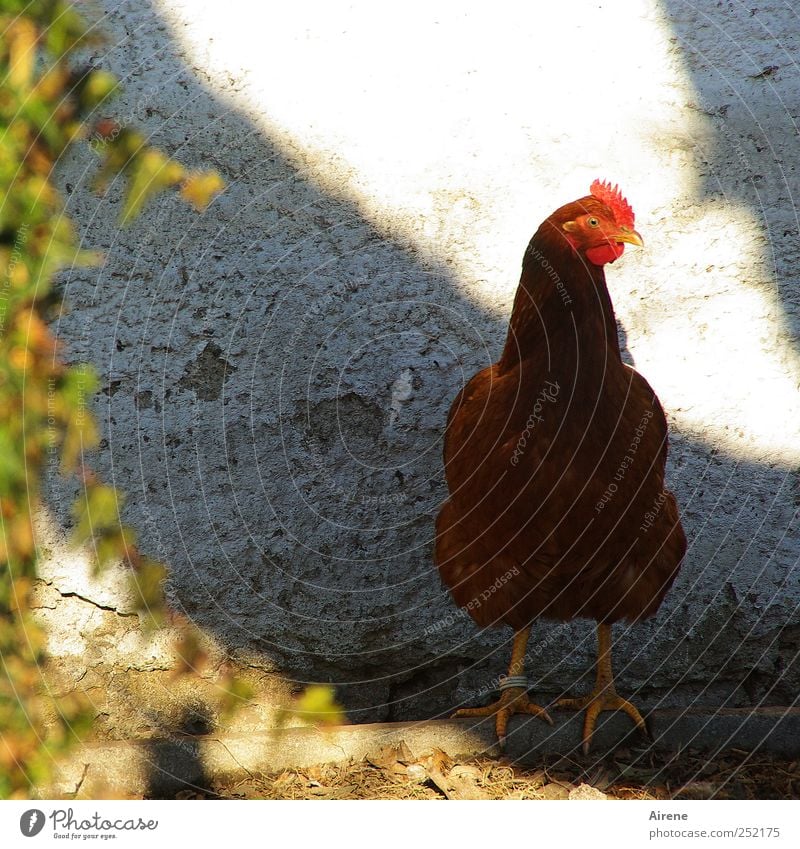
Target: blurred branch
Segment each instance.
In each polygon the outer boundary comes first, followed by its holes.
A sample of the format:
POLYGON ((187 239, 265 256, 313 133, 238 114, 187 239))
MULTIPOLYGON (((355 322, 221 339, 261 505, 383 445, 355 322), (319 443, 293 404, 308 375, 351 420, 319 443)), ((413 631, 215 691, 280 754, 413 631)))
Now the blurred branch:
MULTIPOLYGON (((141 133, 96 115, 120 90, 116 77, 101 69, 72 67, 76 51, 101 40, 67 0, 0 0, 0 247, 0 621, 0 798, 29 796, 35 786, 46 782, 54 760, 86 733, 92 723, 89 708, 79 697, 61 698, 55 706, 59 722, 44 729, 48 703, 40 677, 45 658, 45 635, 31 614, 30 597, 39 559, 32 519, 39 505, 42 476, 47 462, 57 455, 63 472, 77 475, 83 489, 74 507, 77 543, 87 544, 95 552, 98 570, 117 561, 128 565, 143 625, 153 628, 168 621, 162 586, 167 567, 140 554, 135 531, 120 520, 123 497, 89 470, 85 457, 97 444, 97 427, 89 404, 99 382, 90 366, 66 367, 47 324, 47 306, 56 273, 65 268, 98 263, 98 254, 81 250, 62 198, 52 179, 54 167, 67 148, 82 140, 91 143, 99 158, 98 189, 120 174, 127 184, 120 221, 129 223, 155 195, 174 186, 192 206, 202 211, 224 186, 217 173, 191 172, 167 154, 147 144, 141 133)), ((195 674, 200 642, 187 622, 181 644, 182 674, 195 674)), ((230 673, 220 686, 222 707, 227 709, 247 696, 246 688, 230 673)))

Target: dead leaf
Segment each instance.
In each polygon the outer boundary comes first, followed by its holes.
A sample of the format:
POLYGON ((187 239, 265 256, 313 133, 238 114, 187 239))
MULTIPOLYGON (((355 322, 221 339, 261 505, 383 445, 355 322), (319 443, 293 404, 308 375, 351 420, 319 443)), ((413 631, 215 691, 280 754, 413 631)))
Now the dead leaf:
POLYGON ((233 790, 236 795, 248 800, 261 799, 264 797, 263 786, 259 784, 256 780, 248 780, 237 784, 233 790))
POLYGON ((414 762, 414 755, 403 740, 398 744, 385 746, 379 749, 377 753, 365 756, 366 761, 377 768, 396 773, 401 772, 405 772, 405 765, 414 762), (403 767, 399 771, 397 767, 403 767))
POLYGON ((456 777, 473 781, 477 784, 482 778, 482 772, 477 767, 469 765, 457 764, 451 770, 449 774, 450 777, 456 777))
POLYGON ((570 791, 566 786, 556 783, 551 783, 544 786, 541 791, 543 798, 547 800, 564 800, 569 799, 570 791))
POLYGON ((438 748, 433 748, 431 752, 419 759, 419 763, 421 763, 428 769, 434 769, 446 773, 453 767, 453 760, 442 750, 438 748))
POLYGON ((425 767, 429 778, 446 798, 452 800, 468 800, 486 799, 490 796, 479 786, 478 782, 481 777, 480 771, 474 767, 463 765, 454 766, 452 760, 446 753, 439 749, 434 749, 428 756, 420 761, 421 765, 425 767))
POLYGON ((407 779, 411 782, 421 784, 428 780, 428 774, 424 767, 420 764, 411 764, 406 767, 407 779))
POLYGON ((477 768, 466 765, 456 765, 449 772, 446 779, 451 789, 449 798, 464 800, 477 800, 490 798, 489 794, 480 786, 481 773, 477 768))

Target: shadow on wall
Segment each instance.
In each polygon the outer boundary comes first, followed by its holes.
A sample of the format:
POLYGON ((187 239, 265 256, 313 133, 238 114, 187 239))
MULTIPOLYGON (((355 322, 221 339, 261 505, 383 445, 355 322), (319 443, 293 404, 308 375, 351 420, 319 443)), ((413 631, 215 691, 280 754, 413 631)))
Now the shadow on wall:
POLYGON ((143 790, 143 797, 151 799, 185 797, 192 798, 193 795, 212 796, 211 782, 204 764, 200 747, 199 735, 213 731, 213 724, 199 725, 196 716, 190 714, 180 718, 170 733, 170 745, 165 745, 163 741, 150 741, 145 743, 146 752, 144 760, 147 766, 147 783, 143 790))
MULTIPOLYGON (((448 405, 465 380, 497 357, 503 342, 509 305, 500 319, 472 300, 445 257, 430 256, 415 247, 413 234, 378 225, 349 197, 347 184, 321 186, 309 178, 307 155, 280 142, 200 82, 201 72, 185 65, 156 9, 117 11, 109 53, 94 57, 122 77, 127 95, 115 112, 144 124, 155 142, 190 165, 217 167, 229 186, 204 216, 195 216, 170 197, 158 201, 128 231, 117 231, 118 187, 102 200, 90 193, 91 154, 82 150, 65 167, 70 209, 91 246, 109 246, 101 273, 75 271, 64 294, 73 309, 56 328, 72 359, 92 361, 106 381, 96 405, 106 430, 95 466, 130 495, 125 517, 141 531, 142 549, 170 564, 169 599, 243 663, 279 668, 297 681, 332 681, 354 721, 432 717, 485 694, 506 663, 507 631, 482 632, 455 610, 432 565, 433 516, 445 494, 440 447, 448 405)), ((794 508, 787 468, 739 460, 674 427, 670 479, 679 498, 691 547, 681 576, 655 620, 617 635, 618 687, 648 703, 790 704, 799 689, 796 542, 789 534, 794 508)), ((585 623, 537 626, 530 647, 531 674, 539 691, 556 695, 590 675, 594 629, 585 623)), ((721 132, 709 162, 707 193, 723 190, 756 207, 751 188, 730 170, 729 136, 721 132)), ((692 70, 700 97, 712 100, 718 84, 694 57, 692 70)), ((536 205, 542 218, 566 198, 539 198, 536 205)), ((669 3, 679 37, 691 42, 693 33, 681 33, 680 3, 669 3)), ((784 264, 778 270, 784 293, 794 281, 784 264)), ((772 238, 781 213, 774 210, 764 223, 772 238)), ((52 503, 67 502, 52 482, 52 503)), ((745 128, 735 125, 730 138, 741 138, 745 128)), ((786 239, 798 240, 795 222, 786 239)))

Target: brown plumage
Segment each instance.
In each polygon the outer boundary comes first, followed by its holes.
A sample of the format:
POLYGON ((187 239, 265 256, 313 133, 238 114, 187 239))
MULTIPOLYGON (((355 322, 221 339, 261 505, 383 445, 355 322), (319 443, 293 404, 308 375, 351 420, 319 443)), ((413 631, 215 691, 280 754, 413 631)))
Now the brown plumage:
POLYGON ((621 619, 636 621, 654 615, 676 576, 686 545, 674 497, 664 486, 668 428, 661 404, 645 379, 622 361, 613 309, 602 266, 621 255, 625 242, 642 245, 629 206, 607 186, 595 183, 592 194, 558 209, 539 227, 526 250, 504 350, 498 362, 476 374, 455 398, 448 417, 444 454, 449 497, 437 517, 436 563, 455 600, 481 626, 507 625, 524 634, 536 616, 563 621, 579 617, 594 619, 604 627, 621 619))

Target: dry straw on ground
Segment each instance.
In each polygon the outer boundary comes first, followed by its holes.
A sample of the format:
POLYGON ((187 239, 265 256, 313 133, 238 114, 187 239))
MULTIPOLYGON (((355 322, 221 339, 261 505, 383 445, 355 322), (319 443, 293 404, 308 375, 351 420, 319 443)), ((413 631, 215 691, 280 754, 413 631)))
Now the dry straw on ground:
POLYGON ((454 760, 438 749, 416 756, 403 744, 386 748, 370 759, 287 771, 272 775, 255 774, 238 783, 181 791, 179 798, 298 799, 346 799, 473 800, 506 799, 552 800, 607 799, 754 799, 797 798, 800 793, 800 763, 731 749, 712 759, 691 751, 670 755, 656 754, 645 750, 621 749, 604 759, 549 757, 525 764, 482 758, 454 760))

